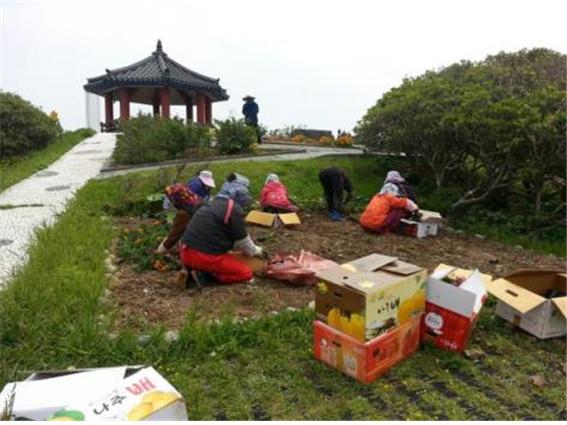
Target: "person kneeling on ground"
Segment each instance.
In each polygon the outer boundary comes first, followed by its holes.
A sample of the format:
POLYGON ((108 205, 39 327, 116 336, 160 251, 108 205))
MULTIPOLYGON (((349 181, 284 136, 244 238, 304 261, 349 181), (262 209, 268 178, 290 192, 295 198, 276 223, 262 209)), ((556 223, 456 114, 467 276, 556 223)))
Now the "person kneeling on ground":
POLYGON ((329 213, 331 220, 336 221, 344 220, 344 215, 343 203, 347 203, 353 198, 353 188, 345 170, 337 167, 331 167, 321 171, 319 174, 320 181, 323 187, 329 213), (348 192, 343 202, 343 191, 348 192))
POLYGON ((223 185, 219 193, 210 202, 199 209, 189 223, 182 239, 180 258, 183 265, 197 272, 202 272, 210 274, 220 283, 253 282, 253 273, 251 268, 235 259, 232 255, 227 253, 232 250, 240 251, 247 256, 261 256, 263 251, 261 247, 254 244, 249 235, 246 228, 243 209, 249 204, 251 199, 248 191, 249 181, 243 176, 233 173, 223 185))
POLYGON ((173 249, 181 238, 189 221, 199 207, 205 203, 210 199, 210 192, 215 186, 213 175, 211 171, 203 170, 198 173, 185 185, 181 183, 177 183, 166 187, 165 192, 166 196, 164 200, 164 209, 168 210, 173 208, 175 211, 175 216, 169 234, 160 244, 156 251, 159 254, 164 254, 173 249))
POLYGON ((390 192, 395 194, 396 196, 408 198, 417 204, 417 199, 415 193, 413 189, 401 175, 398 171, 392 171, 387 172, 387 176, 380 191, 381 192, 390 192))
POLYGON ((264 211, 275 213, 295 212, 299 211, 298 207, 292 204, 289 198, 287 189, 280 181, 279 177, 275 174, 269 174, 261 191, 260 196, 260 203, 264 211))
MULTIPOLYGON (((401 192, 399 186, 388 180, 392 176, 390 171, 384 184, 379 193, 374 196, 360 217, 359 222, 364 229, 381 234, 386 234, 397 229, 401 219, 406 217, 409 213, 416 212, 418 208, 417 204, 407 196, 407 192, 401 192)), ((400 178, 399 173, 395 172, 400 178)))

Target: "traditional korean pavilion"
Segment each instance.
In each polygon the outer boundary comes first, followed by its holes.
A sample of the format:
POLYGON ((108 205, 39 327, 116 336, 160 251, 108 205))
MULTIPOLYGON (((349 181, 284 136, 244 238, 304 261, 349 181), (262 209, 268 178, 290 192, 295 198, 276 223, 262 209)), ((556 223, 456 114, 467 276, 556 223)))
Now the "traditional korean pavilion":
POLYGON ((130 112, 130 103, 137 103, 153 105, 153 115, 169 118, 171 105, 185 105, 187 122, 193 121, 193 106, 196 106, 196 112, 197 122, 204 125, 212 124, 212 103, 228 100, 229 96, 219 84, 219 79, 214 79, 190 70, 172 59, 162 50, 162 41, 158 40, 156 50, 148 57, 130 65, 112 70, 106 69, 106 74, 88 79, 88 83, 84 85, 84 89, 88 92, 103 96, 105 100, 105 123, 107 128, 111 128, 114 119, 113 102, 118 100, 120 104, 120 120, 129 120, 130 112))

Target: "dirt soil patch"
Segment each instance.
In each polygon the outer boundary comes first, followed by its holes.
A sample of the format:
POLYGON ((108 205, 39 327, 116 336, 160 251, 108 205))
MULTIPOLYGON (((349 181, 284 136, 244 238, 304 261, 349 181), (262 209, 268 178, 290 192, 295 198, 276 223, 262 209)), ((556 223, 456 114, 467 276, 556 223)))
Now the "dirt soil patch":
MULTIPOLYGON (((544 255, 469 235, 454 232, 442 231, 437 237, 417 239, 395 234, 379 236, 366 232, 354 221, 331 222, 324 216, 316 214, 302 214, 303 224, 294 229, 271 230, 250 226, 251 235, 271 254, 297 254, 303 249, 340 263, 346 262, 376 252, 392 256, 425 267, 430 271, 441 262, 465 268, 475 268, 498 277, 521 268, 551 268, 564 270, 566 266, 564 259, 551 255, 544 255)), ((132 266, 122 262, 110 288, 112 298, 118 306, 118 327, 140 328, 146 324, 164 326, 170 329, 176 329, 182 326, 189 312, 196 314, 202 319, 211 320, 230 315, 237 318, 256 317, 277 312, 287 308, 303 308, 313 299, 312 288, 292 286, 285 283, 258 277, 255 284, 216 285, 212 284, 202 292, 190 297, 184 286, 176 284, 177 271, 154 271, 136 272, 132 266)), ((137 218, 130 218, 120 222, 123 227, 135 227, 152 220, 137 218)))

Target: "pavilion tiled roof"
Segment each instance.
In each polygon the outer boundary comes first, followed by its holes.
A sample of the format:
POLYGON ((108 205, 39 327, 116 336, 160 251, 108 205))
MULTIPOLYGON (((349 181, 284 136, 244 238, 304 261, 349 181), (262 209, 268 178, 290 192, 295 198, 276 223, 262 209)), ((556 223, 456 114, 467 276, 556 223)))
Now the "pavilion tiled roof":
POLYGON ((161 41, 158 39, 157 48, 149 57, 130 65, 112 70, 106 70, 106 74, 88 79, 88 83, 84 87, 85 91, 101 95, 121 87, 166 86, 188 92, 196 91, 207 94, 213 101, 226 101, 229 97, 225 90, 219 84, 219 79, 214 79, 198 73, 187 68, 172 59, 163 51, 161 41))

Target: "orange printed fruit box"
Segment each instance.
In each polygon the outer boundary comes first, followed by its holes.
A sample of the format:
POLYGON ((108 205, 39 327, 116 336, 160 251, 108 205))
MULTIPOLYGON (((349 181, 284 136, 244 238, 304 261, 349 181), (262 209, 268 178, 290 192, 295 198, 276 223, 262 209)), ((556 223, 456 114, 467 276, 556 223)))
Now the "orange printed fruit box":
POLYGON ((458 268, 441 263, 433 272, 428 279, 426 308, 422 323, 422 340, 431 342, 439 348, 449 351, 462 351, 466 348, 471 333, 474 327, 483 304, 487 297, 487 286, 492 280, 492 276, 475 271, 458 268))
POLYGON ((340 331, 345 333, 362 342, 371 340, 394 327, 404 324, 414 317, 422 314, 425 308, 427 271, 423 268, 401 261, 396 258, 377 254, 372 254, 349 263, 325 269, 317 273, 317 283, 315 287, 315 308, 317 319, 340 331))
POLYGON ((359 381, 367 384, 373 381, 397 364, 410 356, 417 350, 420 340, 420 327, 421 315, 417 315, 399 326, 371 341, 363 343, 319 321, 314 321, 314 354, 315 358, 359 381))

